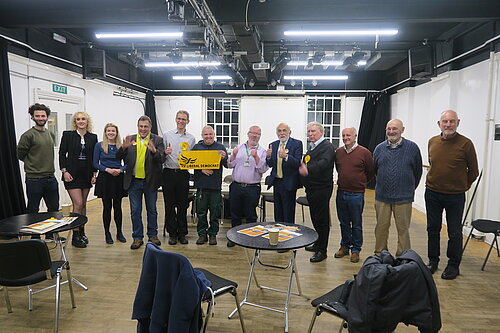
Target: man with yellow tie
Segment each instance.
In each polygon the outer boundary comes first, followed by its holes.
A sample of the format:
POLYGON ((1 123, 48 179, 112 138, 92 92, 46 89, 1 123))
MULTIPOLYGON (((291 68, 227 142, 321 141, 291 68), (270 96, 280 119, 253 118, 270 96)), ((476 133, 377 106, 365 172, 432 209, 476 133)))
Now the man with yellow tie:
POLYGON ((275 221, 280 222, 294 223, 295 219, 295 207, 296 191, 300 186, 299 175, 298 170, 299 168, 303 150, 302 142, 290 137, 291 131, 290 127, 284 123, 279 123, 276 129, 278 139, 270 144, 266 156, 266 162, 272 169, 271 173, 266 182, 269 188, 274 187, 273 193, 274 199, 274 213, 275 221))

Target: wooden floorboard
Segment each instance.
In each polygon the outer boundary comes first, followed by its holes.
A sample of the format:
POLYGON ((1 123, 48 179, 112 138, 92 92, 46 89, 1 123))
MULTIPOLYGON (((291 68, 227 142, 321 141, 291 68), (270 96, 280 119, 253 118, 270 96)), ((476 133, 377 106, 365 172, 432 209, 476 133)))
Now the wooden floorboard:
MULTIPOLYGON (((130 250, 131 228, 128 199, 124 199, 124 229, 128 242, 105 245, 101 219, 101 200, 89 201, 88 210, 89 222, 85 229, 91 241, 87 249, 77 249, 68 244, 67 253, 70 260, 73 276, 89 287, 88 291, 75 287, 77 309, 71 308, 67 286, 63 286, 61 296, 60 332, 135 332, 136 322, 131 319, 132 306, 141 270, 141 263, 144 247, 139 250, 130 250)), ((441 245, 442 262, 438 272, 434 275, 439 294, 443 327, 442 332, 500 332, 498 321, 500 306, 500 260, 494 251, 484 271, 479 270, 490 245, 473 240, 466 250, 461 267, 461 274, 456 280, 446 281, 439 278, 446 263, 446 228, 443 227, 441 245)), ((373 252, 375 218, 373 192, 367 191, 364 215, 364 244, 360 263, 351 264, 348 258, 336 259, 332 256, 338 248, 340 234, 333 198, 331 202, 332 220, 328 259, 321 263, 313 264, 309 262, 310 253, 303 250, 298 251, 298 267, 302 289, 307 296, 314 298, 328 291, 357 273, 363 260, 373 252)), ((240 298, 244 295, 249 269, 244 248, 226 248, 225 234, 231 223, 227 220, 221 227, 217 246, 195 245, 197 237, 195 226, 190 218, 189 223, 189 245, 166 246, 167 239, 160 236, 163 249, 186 255, 195 267, 201 267, 238 282, 240 298)), ((0 332, 50 332, 53 328, 54 301, 53 290, 34 295, 34 312, 27 311, 27 293, 25 288, 9 288, 14 313, 8 314, 4 302, 0 300, 0 332)), ((283 332, 284 320, 282 314, 246 306, 243 311, 249 332, 283 332)), ((238 318, 227 319, 227 314, 234 309, 234 300, 230 294, 217 299, 214 317, 210 319, 208 332, 239 332, 240 328, 238 318)), ((290 306, 290 332, 306 332, 313 313, 310 301, 302 297, 292 296, 290 306)), ((425 215, 414 209, 411 227, 412 247, 427 261, 425 215)), ((286 288, 287 277, 285 273, 259 267, 256 274, 262 284, 282 289, 286 288)), ((273 307, 284 302, 284 294, 259 290, 253 285, 249 300, 273 307)), ((317 318, 314 332, 337 331, 340 321, 326 313, 317 318)), ((286 263, 287 254, 269 254, 264 257, 273 263, 286 263)), ((162 229, 164 213, 162 198, 159 194, 158 206, 160 230, 162 229)), ((393 252, 396 246, 396 232, 392 226, 389 243, 393 252)), ((419 332, 415 327, 406 327, 400 323, 396 332, 419 332)), ((267 219, 272 220, 272 204, 268 203, 267 219)), ((297 223, 302 221, 300 206, 297 206, 297 223)), ((311 226, 308 209, 306 208, 306 225, 311 226)))

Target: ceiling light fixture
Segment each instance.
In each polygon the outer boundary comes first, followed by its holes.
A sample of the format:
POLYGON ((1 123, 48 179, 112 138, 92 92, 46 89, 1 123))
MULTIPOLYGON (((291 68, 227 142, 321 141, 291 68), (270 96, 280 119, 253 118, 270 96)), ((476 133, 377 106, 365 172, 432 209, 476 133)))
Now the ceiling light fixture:
POLYGON ((121 38, 119 39, 126 38, 178 38, 183 36, 183 32, 151 32, 149 33, 96 33, 95 36, 97 39, 110 38, 121 38))
MULTIPOLYGON (((343 65, 343 61, 324 61, 320 63, 314 63, 313 61, 312 65, 317 66, 339 66, 343 65)), ((306 61, 291 61, 286 65, 291 66, 308 66, 310 62, 306 61)), ((366 65, 367 62, 364 60, 362 60, 358 62, 358 66, 362 66, 366 65)))
POLYGON ((398 30, 394 29, 388 30, 342 30, 320 31, 285 31, 284 34, 286 36, 384 36, 392 36, 398 34, 398 30))
POLYGON ((222 64, 220 62, 212 61, 201 61, 197 62, 181 62, 177 63, 169 62, 149 62, 145 63, 145 67, 151 68, 166 67, 214 67, 219 66, 222 64))
POLYGON ((349 76, 345 75, 286 75, 282 78, 285 80, 317 80, 315 81, 322 80, 347 80, 349 76))
POLYGON ((203 77, 198 75, 192 75, 190 76, 172 76, 172 79, 175 80, 203 80, 203 77))
POLYGON ((232 79, 231 76, 227 75, 213 75, 208 77, 209 80, 228 80, 232 79))

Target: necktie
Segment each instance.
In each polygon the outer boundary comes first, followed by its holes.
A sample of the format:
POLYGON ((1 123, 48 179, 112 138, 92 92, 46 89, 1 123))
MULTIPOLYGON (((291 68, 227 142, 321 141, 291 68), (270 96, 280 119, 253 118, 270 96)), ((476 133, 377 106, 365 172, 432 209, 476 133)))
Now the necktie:
POLYGON ((279 151, 283 150, 284 148, 284 143, 280 143, 279 150, 278 149, 277 167, 277 178, 283 178, 282 163, 283 159, 280 157, 279 156, 279 151))

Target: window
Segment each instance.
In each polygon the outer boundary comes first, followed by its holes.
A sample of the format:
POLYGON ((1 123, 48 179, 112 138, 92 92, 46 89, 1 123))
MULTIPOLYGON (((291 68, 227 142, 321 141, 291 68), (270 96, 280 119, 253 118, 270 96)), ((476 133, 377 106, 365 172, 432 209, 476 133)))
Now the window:
POLYGON ((324 137, 334 144, 335 148, 339 147, 341 140, 340 126, 341 118, 341 97, 333 95, 308 95, 307 100, 308 109, 307 112, 307 122, 317 121, 323 125, 325 130, 324 137))
POLYGON ((239 99, 231 98, 206 98, 207 114, 207 125, 211 126, 214 128, 216 135, 216 141, 222 143, 228 150, 238 144, 239 124, 239 117, 240 103, 239 99))

